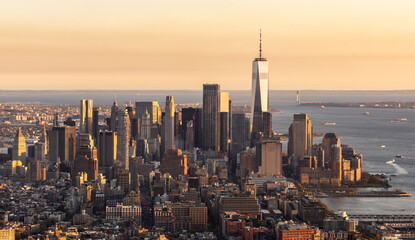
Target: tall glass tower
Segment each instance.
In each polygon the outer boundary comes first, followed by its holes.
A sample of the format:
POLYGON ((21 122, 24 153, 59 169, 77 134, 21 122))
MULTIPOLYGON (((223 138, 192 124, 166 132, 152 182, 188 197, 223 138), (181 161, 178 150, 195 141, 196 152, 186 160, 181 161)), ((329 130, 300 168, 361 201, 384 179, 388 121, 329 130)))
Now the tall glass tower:
POLYGON ((174 100, 173 96, 166 96, 165 115, 164 127, 165 131, 165 142, 164 140, 165 146, 165 151, 169 150, 170 149, 175 149, 174 140, 174 132, 175 112, 174 100))
POLYGON ((251 139, 255 139, 259 133, 264 132, 263 115, 264 112, 268 112, 269 106, 269 88, 268 67, 268 63, 267 59, 262 57, 262 43, 261 32, 260 34, 260 41, 259 58, 255 58, 252 64, 252 75, 251 108, 251 139))
POLYGON ((93 113, 93 100, 89 100, 83 99, 80 102, 80 133, 87 133, 92 135, 93 133, 92 129, 93 123, 92 125, 93 113))

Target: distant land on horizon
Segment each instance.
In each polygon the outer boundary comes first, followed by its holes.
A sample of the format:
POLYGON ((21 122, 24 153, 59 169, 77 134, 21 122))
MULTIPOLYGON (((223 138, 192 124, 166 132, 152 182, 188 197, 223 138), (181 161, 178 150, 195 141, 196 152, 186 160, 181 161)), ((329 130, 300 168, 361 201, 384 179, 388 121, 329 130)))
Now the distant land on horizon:
MULTIPOLYGON (((155 100, 159 101, 160 105, 164 105, 166 95, 174 96, 175 103, 180 104, 202 103, 202 89, 200 90, 0 90, 0 103, 9 102, 35 102, 43 104, 79 104, 79 99, 93 99, 95 104, 112 104, 115 96, 119 104, 126 104, 130 102, 141 101, 151 101, 155 100)), ((302 102, 366 102, 389 101, 415 101, 415 90, 300 90, 300 97, 302 102)), ((295 102, 297 90, 270 90, 270 99, 271 105, 280 102, 295 102)), ((251 90, 228 90, 224 89, 221 91, 228 91, 234 104, 239 105, 250 104, 251 96, 250 98, 251 90)))

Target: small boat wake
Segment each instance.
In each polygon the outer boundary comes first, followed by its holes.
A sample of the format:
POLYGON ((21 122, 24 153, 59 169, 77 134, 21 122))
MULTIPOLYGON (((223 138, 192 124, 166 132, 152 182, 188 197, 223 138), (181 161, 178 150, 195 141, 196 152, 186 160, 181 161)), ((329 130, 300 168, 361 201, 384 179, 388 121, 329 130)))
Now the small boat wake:
POLYGON ((397 163, 396 165, 395 159, 390 160, 385 163, 388 164, 395 168, 395 175, 401 175, 408 174, 408 171, 404 168, 400 166, 397 163))

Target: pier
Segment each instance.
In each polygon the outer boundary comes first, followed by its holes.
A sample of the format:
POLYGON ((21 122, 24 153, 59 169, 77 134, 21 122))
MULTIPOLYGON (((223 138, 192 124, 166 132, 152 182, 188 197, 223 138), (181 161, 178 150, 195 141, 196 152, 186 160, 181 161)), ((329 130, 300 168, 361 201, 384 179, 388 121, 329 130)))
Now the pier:
POLYGON ((348 214, 349 218, 352 219, 360 221, 371 221, 375 222, 392 223, 411 223, 415 224, 415 214, 348 214))

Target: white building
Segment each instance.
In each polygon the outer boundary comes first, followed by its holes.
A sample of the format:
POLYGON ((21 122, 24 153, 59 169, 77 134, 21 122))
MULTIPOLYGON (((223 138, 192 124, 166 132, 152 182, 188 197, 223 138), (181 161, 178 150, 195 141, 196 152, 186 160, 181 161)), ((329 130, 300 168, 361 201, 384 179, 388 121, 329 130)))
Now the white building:
POLYGON ((118 204, 115 206, 107 206, 106 209, 106 220, 124 221, 133 220, 139 221, 138 222, 138 224, 141 224, 141 206, 137 205, 129 206, 125 206, 122 204, 118 204))

